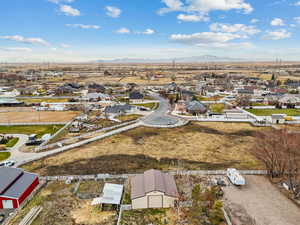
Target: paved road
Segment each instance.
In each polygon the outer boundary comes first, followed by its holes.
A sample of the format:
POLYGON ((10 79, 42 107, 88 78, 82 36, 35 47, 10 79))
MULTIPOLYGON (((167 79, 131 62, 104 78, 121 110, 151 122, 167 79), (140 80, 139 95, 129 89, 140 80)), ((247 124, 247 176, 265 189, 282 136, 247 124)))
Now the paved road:
POLYGON ((119 133, 132 129, 136 128, 142 125, 138 121, 137 123, 131 124, 127 126, 116 129, 108 132, 89 139, 78 142, 74 144, 68 145, 52 150, 43 152, 35 153, 26 153, 18 151, 13 153, 10 159, 16 161, 16 166, 20 166, 26 163, 36 160, 59 153, 87 144, 119 133))
POLYGON ((142 122, 146 125, 163 125, 161 126, 168 125, 174 125, 178 123, 179 123, 179 119, 178 119, 175 117, 167 115, 167 113, 171 107, 170 106, 169 101, 161 97, 157 94, 151 94, 151 98, 152 97, 159 101, 159 106, 154 112, 147 116, 142 119, 142 122))

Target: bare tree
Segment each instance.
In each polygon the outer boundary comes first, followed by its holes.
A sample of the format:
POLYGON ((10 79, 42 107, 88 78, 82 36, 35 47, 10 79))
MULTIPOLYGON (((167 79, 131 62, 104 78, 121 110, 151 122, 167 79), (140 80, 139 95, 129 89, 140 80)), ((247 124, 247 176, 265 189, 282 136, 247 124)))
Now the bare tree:
POLYGON ((300 164, 300 135, 287 129, 283 129, 277 130, 272 130, 267 131, 263 132, 256 133, 256 145, 251 150, 252 154, 258 159, 263 162, 271 177, 283 177, 287 179, 291 190, 296 198, 299 194, 299 190, 297 187, 300 182, 299 178, 300 164))

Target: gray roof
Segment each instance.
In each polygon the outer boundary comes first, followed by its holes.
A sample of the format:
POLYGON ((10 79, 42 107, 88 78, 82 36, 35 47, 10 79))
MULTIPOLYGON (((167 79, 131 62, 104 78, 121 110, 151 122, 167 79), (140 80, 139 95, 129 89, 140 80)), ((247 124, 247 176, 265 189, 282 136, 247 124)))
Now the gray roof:
POLYGON ((0 194, 0 196, 3 196, 11 198, 19 198, 25 191, 34 181, 38 176, 34 174, 25 172, 23 170, 15 168, 2 167, 1 169, 0 167, 0 178, 1 176, 0 184, 2 188, 0 194))
POLYGON ((106 107, 104 111, 106 112, 104 113, 117 113, 124 112, 124 113, 131 110, 133 107, 133 106, 126 104, 124 105, 115 105, 106 107))
POLYGON ((206 106, 200 102, 198 101, 192 101, 188 103, 186 107, 188 111, 198 111, 202 113, 205 113, 207 110, 206 106))
POLYGON ((163 193, 166 195, 173 197, 178 197, 178 193, 175 181, 173 176, 169 174, 165 173, 160 172, 162 171, 152 169, 151 170, 145 171, 144 174, 139 174, 132 178, 131 183, 131 199, 133 199, 145 196, 148 193, 154 191, 158 191, 163 193))
POLYGON ((0 178, 1 176, 0 183, 0 194, 2 194, 15 180, 23 174, 23 171, 21 169, 17 169, 5 167, 1 167, 0 170, 0 178))

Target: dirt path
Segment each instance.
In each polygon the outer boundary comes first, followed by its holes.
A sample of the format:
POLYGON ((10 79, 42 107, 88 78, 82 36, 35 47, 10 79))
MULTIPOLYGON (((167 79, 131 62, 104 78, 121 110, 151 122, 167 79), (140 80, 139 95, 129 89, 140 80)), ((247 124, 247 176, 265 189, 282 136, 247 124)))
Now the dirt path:
POLYGON ((228 187, 224 188, 225 193, 225 197, 230 207, 230 202, 235 205, 239 205, 243 212, 243 209, 247 211, 248 215, 252 217, 256 221, 256 225, 300 225, 300 209, 295 205, 270 183, 265 177, 261 176, 246 176, 247 183, 246 187, 240 189, 233 186, 232 185, 228 187))

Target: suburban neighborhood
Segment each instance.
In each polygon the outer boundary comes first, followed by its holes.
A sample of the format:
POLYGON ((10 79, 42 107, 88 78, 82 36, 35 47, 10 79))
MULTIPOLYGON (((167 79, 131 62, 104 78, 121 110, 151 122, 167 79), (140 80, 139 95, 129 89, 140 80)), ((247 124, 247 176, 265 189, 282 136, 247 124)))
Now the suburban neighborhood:
POLYGON ((300 225, 300 0, 75 0, 1 0, 0 28, 0 225, 300 225))
POLYGON ((208 70, 201 63, 189 72, 190 68, 174 70, 172 66, 158 73, 156 64, 148 67, 146 74, 160 74, 161 78, 149 79, 142 78, 145 70, 139 65, 132 65, 124 71, 134 69, 136 75, 122 75, 113 71, 114 65, 103 67, 101 71, 93 72, 93 64, 89 70, 84 77, 78 64, 71 72, 57 68, 53 71, 43 67, 38 71, 29 71, 32 79, 28 79, 28 70, 20 66, 18 73, 13 72, 18 65, 13 65, 2 74, 0 118, 0 176, 0 218, 3 224, 186 224, 285 224, 298 224, 300 217, 299 208, 300 186, 299 171, 300 81, 294 72, 298 64, 286 64, 285 74, 275 69, 270 71, 256 65, 255 70, 251 66, 235 65, 230 67, 220 64, 220 70, 208 70), (20 79, 11 83, 7 78, 13 75, 20 79))

